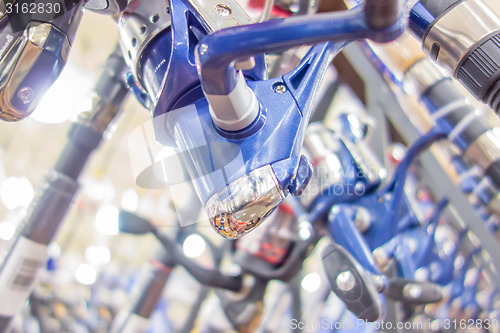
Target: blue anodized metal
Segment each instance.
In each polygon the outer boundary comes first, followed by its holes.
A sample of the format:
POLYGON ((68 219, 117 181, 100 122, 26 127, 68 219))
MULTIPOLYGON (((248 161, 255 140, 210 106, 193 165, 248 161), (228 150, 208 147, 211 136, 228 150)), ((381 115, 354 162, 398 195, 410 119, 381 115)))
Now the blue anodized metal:
MULTIPOLYGON (((430 27, 437 18, 435 14, 431 13, 421 2, 412 0, 404 0, 403 2, 408 6, 412 7, 407 9, 409 9, 409 29, 419 37, 417 38, 423 39, 425 36, 429 27, 430 27)), ((360 0, 349 0, 350 3, 355 4, 359 4, 363 2, 360 0)))
POLYGON ((231 75, 233 61, 266 52, 284 50, 294 46, 336 39, 340 42, 316 45, 295 70, 281 78, 270 80, 248 80, 248 85, 254 92, 260 103, 260 128, 250 132, 244 130, 240 133, 224 133, 213 125, 206 99, 202 98, 199 88, 200 80, 196 75, 196 67, 191 53, 193 41, 189 31, 190 20, 196 20, 196 13, 192 13, 183 1, 171 0, 173 45, 161 93, 157 101, 154 113, 155 132, 160 142, 167 143, 177 142, 177 148, 182 151, 190 151, 202 146, 209 146, 213 143, 225 143, 240 150, 244 166, 226 165, 224 177, 214 175, 215 169, 212 162, 223 157, 220 152, 207 149, 204 162, 195 155, 187 164, 203 203, 231 182, 263 166, 271 165, 283 192, 299 193, 307 181, 309 172, 301 172, 305 179, 297 179, 299 166, 306 170, 307 163, 300 156, 303 135, 311 113, 314 95, 333 56, 345 45, 345 41, 368 38, 378 41, 389 41, 399 36, 403 28, 402 19, 387 29, 374 31, 366 25, 362 6, 340 14, 323 14, 313 18, 297 18, 271 21, 263 23, 224 29, 204 37, 199 43, 202 72, 201 81, 206 92, 226 93, 232 88, 231 75), (185 109, 175 111, 167 117, 158 117, 167 111, 188 105, 185 109), (276 85, 285 85, 286 91, 280 94, 275 91, 276 85), (198 119, 202 125, 201 129, 193 126, 193 119, 198 119))
MULTIPOLYGON (((301 100, 303 95, 312 98, 318 81, 317 76, 325 70, 330 58, 325 61, 324 54, 337 51, 341 46, 335 44, 323 44, 315 47, 296 70, 283 78, 265 81, 252 81, 248 83, 258 96, 267 96, 262 101, 262 115, 265 119, 263 126, 255 133, 251 137, 228 139, 213 125, 208 108, 208 102, 202 98, 193 105, 171 113, 164 124, 167 132, 172 133, 181 151, 188 151, 194 148, 209 144, 212 148, 214 143, 224 143, 237 146, 244 164, 233 164, 227 160, 223 167, 228 178, 221 183, 220 175, 214 174, 217 170, 214 164, 204 163, 204 159, 192 159, 191 172, 192 178, 199 182, 199 193, 203 203, 227 185, 254 170, 266 165, 271 165, 284 191, 296 191, 296 177, 299 166, 304 166, 304 159, 300 157, 300 153, 305 127, 312 108, 301 108, 297 105, 296 100, 301 100), (307 62, 308 72, 297 82, 297 89, 286 83, 294 79, 294 74, 300 71, 307 62), (287 91, 283 93, 276 93, 274 87, 278 84, 286 85, 287 91), (193 119, 199 119, 202 125, 200 132, 200 127, 193 127, 193 119), (312 57, 318 60, 312 64, 308 63, 312 57)), ((225 148, 221 151, 210 148, 210 160, 216 160, 225 159, 225 148)), ((300 173, 307 177, 311 174, 307 171, 300 173)))
POLYGON ((402 33, 403 25, 402 16, 395 24, 384 30, 373 30, 366 23, 364 10, 362 4, 350 10, 340 13, 317 14, 313 17, 301 16, 285 19, 277 19, 261 23, 224 29, 209 35, 202 40, 199 49, 199 63, 202 68, 201 75, 202 82, 205 92, 216 95, 225 95, 231 92, 236 85, 236 72, 234 68, 234 61, 240 59, 245 59, 256 54, 261 54, 267 52, 280 52, 297 46, 332 41, 344 42, 367 38, 379 42, 387 42, 395 39, 402 33))
MULTIPOLYGON (((435 245, 434 233, 440 216, 447 203, 445 199, 438 204, 434 215, 428 224, 419 224, 403 192, 407 172, 413 160, 432 143, 445 137, 444 133, 432 131, 419 139, 409 150, 406 156, 397 169, 391 182, 385 187, 376 192, 368 194, 357 199, 353 197, 345 201, 336 201, 337 205, 329 216, 328 230, 333 239, 349 251, 367 271, 375 274, 378 270, 373 260, 372 251, 379 247, 389 256, 397 258, 399 275, 413 280, 415 271, 421 267, 429 267, 432 262, 441 260, 435 251, 435 245), (370 227, 361 234, 356 227, 354 223, 357 205, 366 208, 370 213, 371 220, 370 227), (417 244, 416 248, 409 248, 411 243, 417 244), (341 203, 350 201, 351 205, 341 203), (354 201, 355 206, 351 206, 354 201)), ((453 266, 454 257, 450 260, 451 266, 445 264, 449 269, 443 272, 437 272, 436 279, 446 282, 452 279, 449 272, 453 266)), ((321 205, 324 200, 315 200, 316 205, 321 205)))
POLYGON ((446 137, 443 132, 432 131, 420 137, 411 147, 402 162, 398 166, 391 181, 385 188, 372 195, 362 198, 361 203, 367 205, 374 214, 373 220, 375 221, 370 229, 364 234, 371 248, 374 249, 393 238, 397 234, 399 221, 404 214, 403 208, 407 205, 404 205, 404 187, 406 179, 406 174, 413 161, 420 153, 426 149, 433 143, 446 137))
POLYGON ((367 271, 373 274, 380 274, 377 267, 371 251, 365 241, 363 237, 354 224, 354 220, 356 212, 356 208, 350 205, 337 205, 332 211, 329 216, 328 230, 334 241, 348 251, 363 267, 367 271))
MULTIPOLYGON (((155 81, 158 88, 153 97, 153 117, 158 117, 166 112, 192 104, 203 97, 200 85, 200 81, 195 62, 195 48, 199 41, 208 34, 204 26, 202 17, 190 7, 187 0, 170 0, 171 28, 166 30, 149 45, 141 60, 143 65, 153 69, 154 75, 150 75, 149 79, 155 81)), ((251 70, 243 72, 249 80, 262 80, 267 78, 267 71, 263 55, 254 56, 256 66, 251 70)), ((159 142, 165 144, 170 143, 164 124, 154 122, 156 135, 159 142)))
POLYGON ((428 29, 432 24, 435 21, 436 17, 431 13, 419 2, 410 10, 409 25, 410 30, 418 36, 418 38, 423 39, 426 34, 428 29))

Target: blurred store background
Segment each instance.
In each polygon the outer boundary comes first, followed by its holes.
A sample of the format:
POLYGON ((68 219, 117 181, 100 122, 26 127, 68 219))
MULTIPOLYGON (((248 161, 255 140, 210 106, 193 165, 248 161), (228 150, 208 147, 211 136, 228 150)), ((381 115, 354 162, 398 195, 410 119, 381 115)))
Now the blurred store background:
MULTIPOLYGON (((141 106, 135 98, 129 98, 121 116, 114 126, 112 137, 106 140, 93 158, 81 180, 82 188, 49 250, 50 259, 37 284, 29 304, 16 319, 14 328, 27 332, 108 332, 113 319, 128 301, 134 284, 140 277, 141 271, 160 246, 152 235, 136 236, 118 234, 118 211, 122 208, 151 218, 166 232, 172 234, 177 228, 169 191, 146 189, 136 186, 131 164, 127 138, 131 131, 150 119, 150 113, 141 106)), ((84 16, 67 64, 60 77, 50 89, 31 117, 19 122, 0 122, 0 256, 6 255, 7 246, 12 239, 46 171, 52 167, 65 144, 67 132, 73 120, 81 113, 91 108, 93 87, 107 58, 117 41, 117 26, 110 17, 87 12, 84 16)), ((175 270, 153 319, 152 329, 157 332, 180 331, 201 287, 183 268, 175 270)), ((204 241, 199 236, 186 239, 184 250, 187 256, 205 262, 209 259, 204 241)), ((327 283, 317 272, 306 274, 301 282, 303 292, 312 293, 319 291, 321 283, 327 283)), ((216 243, 221 240, 208 224, 195 226, 216 243)), ((277 291, 284 286, 277 282, 270 285, 277 291)), ((273 302, 286 304, 290 301, 285 297, 273 302)), ((317 257, 311 265, 319 267, 320 263, 317 257)))

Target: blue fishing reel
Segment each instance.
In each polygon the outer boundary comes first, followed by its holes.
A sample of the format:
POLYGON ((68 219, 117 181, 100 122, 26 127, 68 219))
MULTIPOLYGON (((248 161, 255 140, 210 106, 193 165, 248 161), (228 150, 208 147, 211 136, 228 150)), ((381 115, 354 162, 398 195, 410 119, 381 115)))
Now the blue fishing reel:
POLYGON ((2 1, 0 12, 0 120, 12 122, 21 120, 29 116, 36 108, 47 91, 59 77, 67 61, 83 15, 83 8, 105 15, 114 15, 123 11, 128 4, 130 0, 70 0, 56 1, 18 0, 14 1, 2 1))
POLYGON ((312 173, 309 161, 300 154, 304 133, 311 114, 313 101, 324 74, 332 59, 349 41, 368 38, 381 42, 389 41, 399 36, 403 29, 398 1, 382 1, 395 10, 380 13, 371 1, 345 12, 274 20, 253 25, 236 1, 217 2, 195 0, 151 1, 146 7, 136 0, 123 15, 119 23, 121 44, 133 74, 131 83, 140 101, 152 111, 155 134, 159 143, 174 147, 187 172, 182 180, 192 182, 215 230, 226 238, 238 238, 251 231, 270 215, 288 194, 300 195, 307 185, 312 173), (315 44, 294 70, 279 78, 267 79, 264 53, 282 51, 305 44, 315 44))

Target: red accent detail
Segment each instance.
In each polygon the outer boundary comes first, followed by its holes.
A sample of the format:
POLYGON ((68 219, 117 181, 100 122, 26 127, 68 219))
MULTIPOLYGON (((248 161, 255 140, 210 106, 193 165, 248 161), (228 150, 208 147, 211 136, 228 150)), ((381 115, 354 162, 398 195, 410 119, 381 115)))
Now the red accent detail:
MULTIPOLYGON (((287 10, 275 5, 272 10, 272 14, 273 16, 284 17, 288 17, 293 15, 293 13, 288 10, 287 10)), ((262 10, 265 5, 265 0, 250 0, 248 6, 249 8, 254 9, 262 10)))
POLYGON ((326 158, 322 156, 314 158, 311 162, 312 166, 314 167, 324 160, 326 158))
POLYGON ((264 260, 270 263, 275 265, 279 263, 279 258, 275 257, 277 256, 272 256, 268 254, 265 254, 261 252, 257 252, 259 253, 255 253, 254 256, 264 260))
POLYGON ((279 211, 283 212, 292 216, 295 216, 295 214, 291 206, 285 203, 282 203, 278 208, 279 211))
POLYGON ((387 155, 388 155, 388 159, 390 163, 391 163, 395 166, 399 165, 402 160, 399 160, 394 157, 392 153, 389 152, 387 155))
POLYGON ((172 271, 173 267, 166 266, 159 262, 159 261, 153 259, 149 261, 154 267, 162 270, 169 273, 172 271))
POLYGON ((129 13, 133 13, 139 6, 140 5, 139 0, 134 0, 131 4, 127 6, 127 8, 125 12, 129 13))
POLYGON ((293 15, 293 13, 280 7, 276 6, 274 6, 272 12, 272 14, 273 16, 284 17, 284 18, 289 17, 293 15))

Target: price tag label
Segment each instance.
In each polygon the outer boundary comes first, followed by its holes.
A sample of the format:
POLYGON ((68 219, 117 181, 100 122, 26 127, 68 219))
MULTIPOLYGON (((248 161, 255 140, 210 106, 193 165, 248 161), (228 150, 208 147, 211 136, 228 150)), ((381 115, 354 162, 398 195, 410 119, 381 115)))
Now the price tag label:
POLYGON ((32 241, 22 236, 16 243, 7 257, 2 270, 0 272, 0 315, 8 317, 15 316, 22 308, 26 302, 32 290, 41 268, 45 265, 48 259, 47 246, 32 241))

